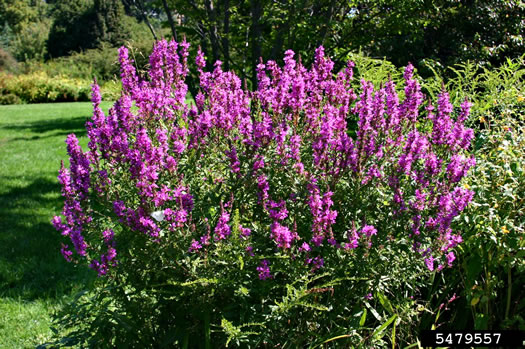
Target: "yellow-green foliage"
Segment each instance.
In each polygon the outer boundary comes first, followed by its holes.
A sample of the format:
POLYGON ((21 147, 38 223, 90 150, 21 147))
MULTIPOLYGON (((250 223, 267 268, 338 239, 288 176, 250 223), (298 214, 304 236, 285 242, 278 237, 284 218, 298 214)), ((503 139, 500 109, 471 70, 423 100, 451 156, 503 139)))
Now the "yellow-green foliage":
POLYGON ((425 80, 423 87, 433 99, 441 90, 443 82, 454 103, 460 103, 466 96, 473 104, 469 123, 484 123, 486 119, 500 119, 513 110, 521 109, 525 103, 525 55, 513 60, 508 59, 504 64, 496 68, 482 67, 470 61, 447 68, 450 78, 444 79, 439 72, 432 69, 434 73, 433 77, 425 80))
MULTIPOLYGON (((70 78, 63 75, 51 76, 44 72, 34 72, 27 74, 16 75, 4 73, 0 73, 0 104, 37 103, 85 101, 90 101, 91 81, 86 79, 70 78)), ((106 87, 102 89, 102 93, 104 100, 113 100, 117 98, 120 93, 120 85, 113 82, 107 82, 106 87)))
POLYGON ((525 306, 521 290, 525 281, 525 170, 524 166, 525 156, 525 130, 522 122, 523 109, 507 113, 503 112, 499 120, 483 122, 485 128, 478 133, 476 151, 477 164, 469 185, 476 193, 475 203, 467 210, 469 220, 463 223, 465 243, 461 267, 464 276, 462 285, 476 328, 480 329, 493 328, 524 328, 525 324, 523 313, 525 306))

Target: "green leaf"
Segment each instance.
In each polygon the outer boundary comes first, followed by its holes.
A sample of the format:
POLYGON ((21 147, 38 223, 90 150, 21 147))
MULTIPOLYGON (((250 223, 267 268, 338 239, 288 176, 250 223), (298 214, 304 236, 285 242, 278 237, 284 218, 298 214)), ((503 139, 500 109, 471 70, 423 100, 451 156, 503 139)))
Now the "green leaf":
POLYGON ((239 262, 239 266, 240 270, 243 270, 244 266, 244 261, 241 255, 239 255, 238 258, 239 262))
POLYGON ((473 306, 477 305, 480 299, 480 297, 478 296, 476 296, 473 298, 472 299, 470 303, 472 307, 473 306))
POLYGON ((475 280, 476 280, 482 269, 483 262, 482 264, 481 258, 477 253, 473 253, 468 263, 467 272, 467 285, 473 285, 475 280))
POLYGON ((392 348, 395 349, 396 345, 396 327, 398 322, 396 321, 393 326, 391 340, 392 344, 392 348))
POLYGON ((376 295, 379 299, 379 300, 382 305, 390 314, 394 314, 394 310, 390 302, 381 292, 377 292, 376 295))
POLYGON ((376 329, 373 334, 373 337, 376 337, 380 335, 391 323, 397 319, 397 314, 394 314, 383 324, 376 329))
POLYGON ((371 312, 378 321, 383 321, 383 319, 381 315, 372 307, 371 306, 368 302, 364 301, 365 305, 369 308, 371 312))
POLYGON ((345 334, 347 335, 342 335, 331 338, 323 342, 323 344, 325 344, 339 339, 346 338, 350 337, 352 335, 345 334))
POLYGON ((367 308, 363 309, 363 314, 362 314, 359 322, 359 326, 362 327, 363 327, 366 321, 367 313, 367 309, 365 309, 367 308))

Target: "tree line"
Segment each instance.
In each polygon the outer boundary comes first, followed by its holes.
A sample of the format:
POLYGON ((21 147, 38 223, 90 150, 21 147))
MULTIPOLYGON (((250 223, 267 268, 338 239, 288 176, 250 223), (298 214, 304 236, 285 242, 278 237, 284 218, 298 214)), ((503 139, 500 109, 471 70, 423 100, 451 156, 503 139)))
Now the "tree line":
POLYGON ((311 59, 313 50, 321 45, 341 66, 351 52, 360 51, 372 57, 385 58, 400 66, 411 62, 417 66, 429 61, 438 66, 446 66, 469 59, 486 64, 499 64, 507 58, 521 55, 524 51, 525 5, 523 1, 501 0, 292 0, 8 0, 0 0, 0 43, 4 50, 11 51, 18 60, 37 59, 45 60, 107 45, 114 47, 124 44, 133 30, 132 20, 146 25, 153 41, 168 36, 180 40, 184 37, 193 44, 193 49, 200 46, 208 58, 208 65, 221 59, 224 69, 233 69, 242 77, 253 84, 257 78, 255 68, 260 58, 279 60, 286 49, 291 49, 303 57, 311 59))

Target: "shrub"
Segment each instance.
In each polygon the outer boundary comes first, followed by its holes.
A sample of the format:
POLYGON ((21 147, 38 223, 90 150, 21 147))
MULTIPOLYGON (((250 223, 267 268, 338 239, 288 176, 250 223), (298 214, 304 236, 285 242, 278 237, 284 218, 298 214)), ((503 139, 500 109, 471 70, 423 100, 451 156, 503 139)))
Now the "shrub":
POLYGON ((71 341, 87 342, 93 346, 153 346, 170 345, 211 347, 233 343, 251 346, 298 346, 326 342, 368 346, 414 340, 413 324, 422 306, 417 301, 419 287, 428 282, 428 273, 451 267, 462 235, 453 230, 454 221, 471 201, 473 193, 460 183, 475 161, 467 154, 473 132, 463 126, 471 105, 465 100, 456 113, 443 90, 436 103, 423 106, 424 97, 409 65, 404 72, 404 97, 401 101, 392 80, 378 89, 363 79, 359 97, 351 87, 353 63, 333 76, 333 63, 319 47, 311 70, 294 60, 292 51, 285 52, 284 68, 271 61, 258 66, 258 88, 253 93, 242 89, 240 79, 216 62, 213 72, 204 72, 205 61, 201 51, 197 57, 201 91, 195 98, 195 105, 185 105, 188 44, 160 41, 151 55, 148 79, 139 79, 125 48, 119 49, 123 94, 106 116, 101 110, 99 86, 92 84, 93 118, 86 124, 90 150, 83 152, 74 134, 66 139, 70 163, 58 171, 64 199, 63 218, 55 216, 51 222, 69 241, 60 249, 68 261, 85 261, 102 278, 91 297, 80 299, 62 319, 62 324, 78 329, 67 335, 71 341), (384 337, 389 325, 398 336, 384 337))
POLYGON ((71 56, 63 57, 47 62, 45 66, 49 66, 50 70, 55 70, 59 71, 63 74, 67 74, 68 67, 75 66, 79 67, 77 74, 77 77, 87 79, 91 79, 95 77, 100 81, 109 81, 116 78, 119 74, 118 57, 116 53, 116 49, 103 44, 100 48, 87 50, 82 52, 72 54, 71 56))
POLYGON ((40 73, 44 73, 50 76, 62 76, 74 79, 91 80, 95 78, 102 83, 113 80, 119 75, 118 57, 114 49, 102 44, 101 48, 87 50, 83 52, 74 53, 70 56, 52 59, 45 62, 31 61, 23 63, 23 70, 25 74, 40 73))
MULTIPOLYGON (((68 78, 62 75, 52 77, 44 72, 36 73, 15 75, 3 73, 0 73, 0 103, 5 104, 32 103, 66 102, 83 101, 88 101, 90 92, 88 80, 68 78)), ((103 95, 105 100, 115 100, 120 94, 120 87, 114 83, 107 83, 108 88, 103 88, 103 95)))
POLYGON ((13 94, 9 93, 10 94, 0 95, 0 105, 1 105, 22 104, 22 100, 17 96, 13 94))
MULTIPOLYGON (((50 76, 62 75, 70 78, 85 79, 91 80, 94 76, 100 82, 104 84, 119 78, 119 70, 117 50, 106 42, 102 42, 99 47, 92 49, 87 49, 80 52, 74 52, 68 56, 64 56, 48 60, 46 62, 32 61, 28 61, 23 63, 22 71, 26 73, 44 72, 50 76)), ((147 30, 144 24, 137 23, 136 20, 130 17, 125 17, 124 22, 126 26, 131 28, 133 34, 127 45, 132 47, 133 55, 136 67, 141 71, 145 71, 148 63, 147 58, 151 52, 154 42, 147 30)))
POLYGON ((85 81, 69 79, 61 76, 53 78, 44 73, 31 73, 33 74, 11 75, 2 75, 2 84, 1 86, 2 94, 13 94, 17 96, 23 101, 27 103, 38 103, 62 101, 76 101, 87 100, 89 97, 89 89, 85 87, 85 81))

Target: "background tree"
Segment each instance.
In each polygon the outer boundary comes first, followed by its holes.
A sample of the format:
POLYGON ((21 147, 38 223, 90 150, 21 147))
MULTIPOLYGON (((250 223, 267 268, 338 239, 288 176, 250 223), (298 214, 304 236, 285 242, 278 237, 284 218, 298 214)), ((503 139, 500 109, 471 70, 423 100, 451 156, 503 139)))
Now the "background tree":
POLYGON ((157 41, 158 37, 153 25, 149 19, 152 15, 158 17, 157 9, 152 5, 152 0, 122 0, 126 14, 134 17, 139 21, 144 22, 148 27, 155 41, 157 41))
POLYGON ((18 61, 37 60, 42 60, 46 53, 46 44, 51 21, 49 18, 48 4, 42 0, 21 0, 17 1, 13 0, 0 0, 0 28, 2 28, 0 43, 3 49, 10 52, 18 61))
POLYGON ((94 36, 96 39, 96 46, 99 46, 103 43, 107 43, 113 46, 121 46, 130 36, 130 31, 125 27, 124 18, 125 14, 123 5, 120 0, 94 0, 94 36))
POLYGON ((87 1, 65 0, 56 3, 52 11, 53 23, 49 36, 48 45, 48 52, 51 57, 55 57, 67 55, 71 52, 100 47, 103 42, 107 43, 113 46, 118 46, 123 44, 130 34, 123 24, 124 10, 122 3, 118 0, 103 0, 87 1))
MULTIPOLYGON (((192 45, 191 54, 200 46, 207 57, 208 70, 216 60, 222 61, 224 70, 232 69, 253 87, 256 83, 256 68, 260 58, 275 60, 280 58, 286 49, 293 49, 309 65, 314 56, 310 53, 321 44, 334 60, 337 69, 341 68, 349 55, 358 51, 375 58, 385 58, 400 67, 412 62, 423 75, 431 71, 423 69, 429 61, 435 67, 445 67, 469 59, 481 64, 499 65, 508 58, 517 57, 525 51, 523 36, 525 29, 525 5, 524 1, 504 0, 276 0, 270 2, 261 0, 50 0, 0 0, 0 42, 3 48, 19 60, 43 60, 43 56, 54 57, 67 56, 71 53, 95 48, 120 46, 130 39, 131 16, 147 25, 153 40, 170 37, 180 40, 185 36, 192 45)), ((189 76, 190 85, 195 85, 196 71, 189 76)), ((152 44, 148 38, 144 53, 145 58, 152 44)))
POLYGON ((434 59, 447 66, 468 59, 486 63, 498 64, 503 62, 506 57, 516 57, 524 52, 523 34, 525 30, 525 3, 521 1, 480 0, 396 1, 369 0, 350 2, 351 10, 342 28, 341 35, 350 38, 347 48, 341 45, 333 46, 343 53, 360 49, 373 56, 384 57, 398 65, 404 65, 411 60, 415 65, 423 59, 434 59))
MULTIPOLYGON (((500 64, 507 57, 516 57, 524 52, 523 33, 525 29, 525 5, 522 1, 500 0, 366 0, 362 1, 322 0, 278 0, 270 2, 258 0, 243 1, 235 0, 157 0, 151 4, 160 12, 167 11, 182 19, 179 25, 170 25, 179 35, 186 35, 190 42, 200 45, 208 58, 209 69, 215 60, 221 60, 224 68, 233 68, 243 79, 250 78, 255 83, 255 68, 261 56, 263 60, 281 57, 285 49, 292 49, 308 61, 313 56, 308 54, 321 44, 334 59, 340 68, 350 53, 359 51, 377 58, 386 58, 400 67, 410 62, 421 68, 424 61, 433 60, 438 65, 450 65, 469 59, 485 64, 500 64)), ((162 15, 160 19, 168 23, 168 16, 162 15)))

